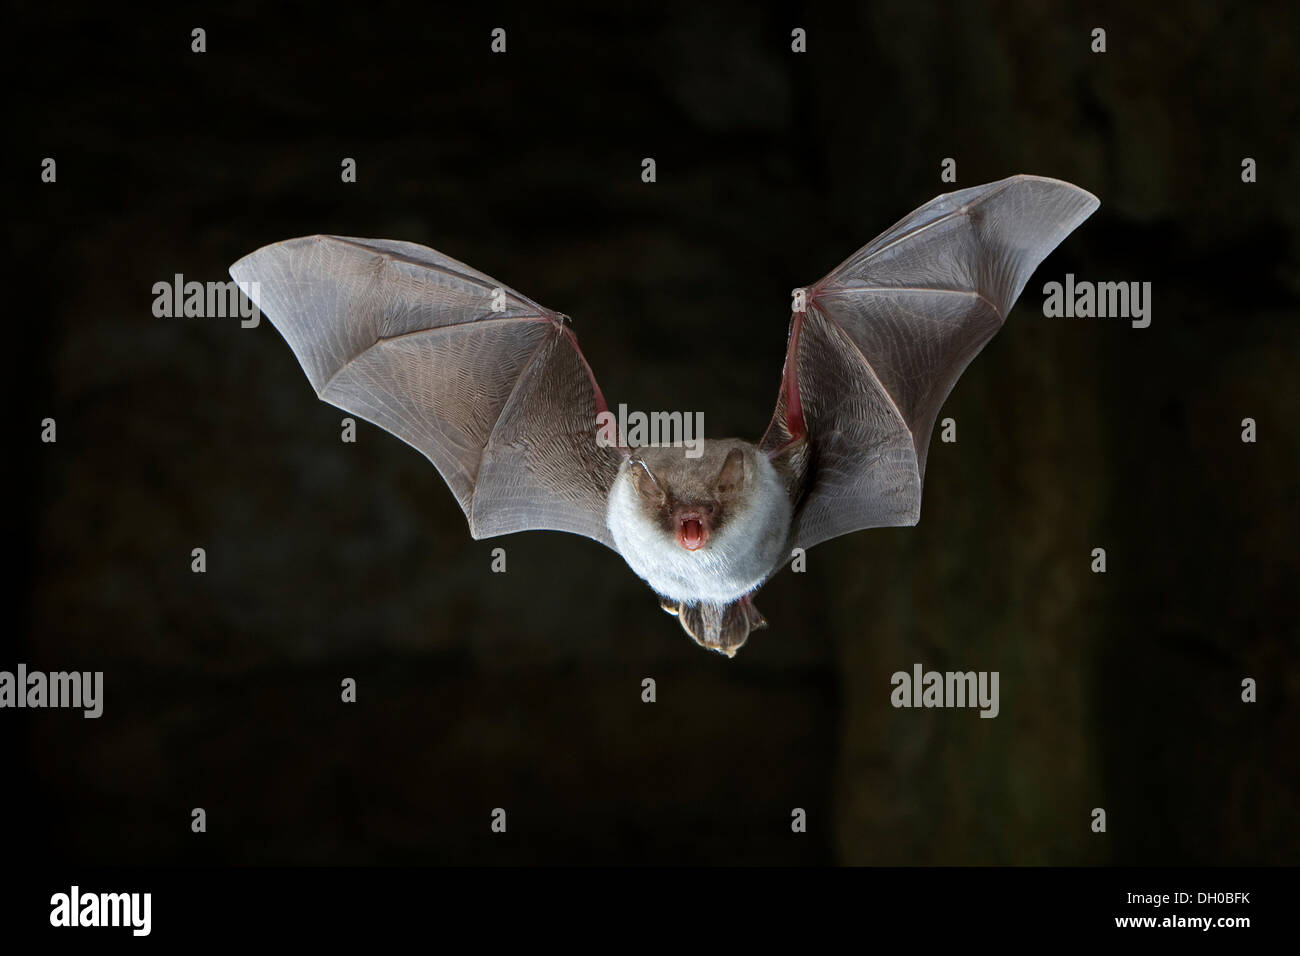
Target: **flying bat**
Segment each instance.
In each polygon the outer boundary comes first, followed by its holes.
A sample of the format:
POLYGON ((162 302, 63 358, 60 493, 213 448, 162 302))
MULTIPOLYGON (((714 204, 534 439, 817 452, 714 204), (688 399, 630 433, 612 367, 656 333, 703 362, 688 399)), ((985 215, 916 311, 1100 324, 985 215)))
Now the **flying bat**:
POLYGON ((232 277, 286 339, 320 398, 385 429, 426 455, 453 491, 476 539, 533 529, 561 530, 593 538, 617 552, 697 643, 730 657, 764 621, 752 596, 793 552, 860 529, 917 524, 929 441, 940 408, 962 371, 1001 326, 1037 265, 1100 204, 1091 193, 1060 180, 1021 175, 939 196, 911 213, 796 297, 775 413, 760 441, 708 439, 694 458, 682 447, 627 447, 602 439, 598 424, 609 409, 568 319, 440 252, 408 242, 316 235, 266 245, 231 266, 232 277))

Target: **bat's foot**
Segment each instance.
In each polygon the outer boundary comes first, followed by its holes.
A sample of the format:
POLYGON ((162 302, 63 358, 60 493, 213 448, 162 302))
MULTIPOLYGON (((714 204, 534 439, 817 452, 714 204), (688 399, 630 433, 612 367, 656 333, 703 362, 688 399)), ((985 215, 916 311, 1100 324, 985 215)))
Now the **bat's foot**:
POLYGON ((742 598, 738 603, 745 615, 751 631, 766 628, 768 623, 764 616, 757 609, 753 601, 752 593, 742 598))
POLYGON ((661 598, 662 609, 677 615, 684 630, 701 646, 732 658, 746 641, 750 632, 767 626, 767 622, 754 605, 752 595, 747 595, 739 600, 726 605, 703 602, 697 604, 675 603, 661 598))

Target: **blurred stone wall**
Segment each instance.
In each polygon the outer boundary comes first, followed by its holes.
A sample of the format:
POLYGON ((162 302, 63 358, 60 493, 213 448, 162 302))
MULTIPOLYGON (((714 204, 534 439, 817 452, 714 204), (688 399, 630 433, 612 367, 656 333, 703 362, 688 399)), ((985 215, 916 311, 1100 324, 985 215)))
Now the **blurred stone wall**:
POLYGON ((18 542, 16 658, 34 667, 105 670, 105 717, 89 722, 58 712, 15 712, 33 837, 70 859, 98 862, 473 862, 1296 863, 1296 550, 1297 100, 1295 5, 1201 5, 1187 11, 981 2, 952 9, 897 2, 771 15, 742 4, 619 15, 600 3, 563 22, 530 7, 418 19, 393 4, 279 20, 251 2, 194 23, 178 12, 122 30, 107 7, 20 10, 9 60, 41 82, 15 99, 10 255, 27 298, 10 318, 19 338, 11 420, 25 437, 45 415, 58 419, 57 445, 19 441, 10 540, 18 542), (593 542, 547 533, 474 543, 450 493, 419 454, 364 422, 355 446, 339 442, 340 412, 319 402, 270 323, 153 317, 151 285, 179 273, 205 282, 260 244, 318 231, 431 244, 570 315, 608 399, 636 409, 703 410, 710 434, 759 436, 776 398, 791 288, 811 282, 937 192, 941 159, 957 159, 959 187, 1027 171, 1071 180, 1099 195, 1103 206, 1036 273, 1008 324, 958 383, 942 414, 958 420, 957 444, 932 444, 921 525, 856 534, 811 550, 807 574, 781 573, 757 599, 770 624, 731 662, 695 649, 626 566, 593 542), (1041 317, 1041 284, 1064 276, 1153 283, 1153 325, 1041 317), (928 669, 999 671, 1001 714, 892 709, 890 675, 918 661, 928 669), (58 185, 40 185, 33 171, 46 154, 59 158, 58 185), (509 835, 491 838, 488 813, 508 809, 509 835), (508 28, 508 53, 487 52, 491 27, 508 28), (209 834, 189 833, 192 806, 208 809, 209 834), (209 52, 189 53, 192 26, 207 27, 209 52), (341 157, 358 159, 358 183, 339 183, 341 157), (1241 157, 1258 159, 1259 183, 1240 183, 1241 157), (1242 677, 1260 681, 1259 703, 1240 703, 1242 677), (1257 445, 1238 440, 1244 416, 1260 423, 1257 445), (207 574, 189 572, 191 548, 207 548, 207 574), (1092 27, 1107 28, 1108 52, 1089 53, 1092 27), (792 808, 808 810, 809 833, 790 833, 792 808), (1089 831, 1091 808, 1107 808, 1108 833, 1089 831), (338 702, 345 676, 359 681, 357 704, 338 702), (488 572, 495 546, 507 548, 508 573, 488 572), (808 30, 808 53, 789 52, 793 27, 808 30), (1108 551, 1107 574, 1089 573, 1093 547, 1108 551), (658 703, 640 702, 642 678, 657 679, 658 703), (658 182, 640 181, 644 156, 657 159, 658 182))

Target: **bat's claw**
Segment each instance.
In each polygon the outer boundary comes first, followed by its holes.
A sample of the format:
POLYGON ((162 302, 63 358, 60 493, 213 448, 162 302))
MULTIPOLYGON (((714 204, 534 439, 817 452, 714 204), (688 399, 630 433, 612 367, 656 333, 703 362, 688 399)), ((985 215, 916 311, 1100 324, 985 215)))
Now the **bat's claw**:
POLYGON ((680 607, 679 603, 668 598, 660 597, 660 603, 661 609, 673 616, 678 616, 680 607))

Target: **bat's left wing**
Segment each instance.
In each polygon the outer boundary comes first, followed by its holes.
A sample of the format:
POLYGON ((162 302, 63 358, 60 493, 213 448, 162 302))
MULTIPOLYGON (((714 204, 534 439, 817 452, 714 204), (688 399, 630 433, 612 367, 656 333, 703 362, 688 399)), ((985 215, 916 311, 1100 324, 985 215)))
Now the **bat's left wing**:
POLYGON ((1021 175, 939 196, 907 216, 805 292, 805 309, 792 317, 782 385, 775 414, 760 445, 778 460, 789 454, 797 501, 792 542, 802 548, 863 528, 916 524, 919 514, 928 443, 940 407, 963 370, 1001 326, 1036 266, 1100 204, 1094 195, 1060 180, 1021 175))
POLYGON ((423 453, 435 465, 463 508, 475 539, 532 529, 560 530, 583 535, 615 548, 605 522, 607 495, 622 458, 620 449, 597 443, 597 417, 607 406, 566 318, 444 254, 412 243, 313 235, 268 245, 233 264, 230 273, 287 340, 321 399, 384 428, 423 453))

